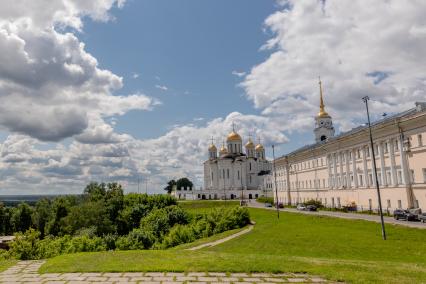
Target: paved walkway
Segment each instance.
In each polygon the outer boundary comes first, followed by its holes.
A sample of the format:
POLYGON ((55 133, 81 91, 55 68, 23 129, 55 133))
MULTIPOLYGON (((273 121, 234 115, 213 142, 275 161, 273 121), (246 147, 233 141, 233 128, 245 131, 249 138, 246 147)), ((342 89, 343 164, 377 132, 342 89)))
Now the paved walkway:
MULTIPOLYGON (((333 217, 348 219, 353 219, 371 221, 380 223, 380 216, 376 215, 372 215, 355 213, 350 213, 331 211, 302 211, 292 208, 281 208, 280 211, 305 214, 310 215, 317 215, 333 217)), ((415 228, 426 229, 426 223, 407 221, 400 220, 396 220, 392 217, 383 216, 385 223, 405 226, 415 228)), ((263 203, 260 203, 255 201, 251 201, 248 205, 249 207, 262 208, 276 210, 276 207, 270 208, 266 208, 263 203)))
POLYGON ((211 242, 199 245, 199 246, 192 247, 187 249, 188 250, 198 250, 206 247, 210 247, 215 246, 230 240, 240 236, 249 232, 253 229, 254 226, 251 224, 252 225, 248 225, 248 228, 224 238, 211 242))
POLYGON ((240 273, 202 272, 175 273, 169 272, 149 272, 141 273, 137 272, 119 273, 54 273, 38 274, 38 270, 45 261, 20 261, 16 265, 1 273, 0 274, 0 283, 27 283, 29 284, 42 283, 60 284, 65 283, 71 284, 96 283, 125 283, 180 284, 186 283, 197 284, 244 284, 267 283, 273 284, 288 283, 331 283, 320 277, 304 274, 295 274, 291 273, 279 274, 257 273, 240 273))

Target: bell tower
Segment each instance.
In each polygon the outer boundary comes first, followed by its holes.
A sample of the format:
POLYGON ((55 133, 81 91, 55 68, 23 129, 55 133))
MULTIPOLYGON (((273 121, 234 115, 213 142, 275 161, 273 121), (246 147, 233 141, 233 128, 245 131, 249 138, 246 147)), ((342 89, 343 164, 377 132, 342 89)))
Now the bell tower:
POLYGON ((320 110, 318 114, 315 118, 315 127, 314 131, 315 137, 316 142, 327 141, 329 138, 334 136, 335 130, 333 125, 331 116, 325 111, 325 107, 323 97, 322 83, 320 79, 319 78, 320 98, 320 110))

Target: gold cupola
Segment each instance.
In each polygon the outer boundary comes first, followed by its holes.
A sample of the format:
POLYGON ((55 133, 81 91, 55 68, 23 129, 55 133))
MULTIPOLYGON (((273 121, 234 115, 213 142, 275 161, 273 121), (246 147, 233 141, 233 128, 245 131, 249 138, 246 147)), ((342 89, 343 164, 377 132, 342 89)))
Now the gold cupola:
POLYGON ((248 141, 245 145, 245 147, 251 149, 255 147, 255 146, 252 140, 251 139, 250 137, 248 141))
POLYGON ((320 110, 317 116, 319 118, 330 118, 329 114, 325 111, 325 107, 323 99, 322 83, 320 79, 319 81, 320 91, 320 110))
POLYGON ((208 150, 211 152, 216 152, 217 150, 216 146, 212 143, 209 147, 208 150))
POLYGON ((233 130, 227 137, 227 142, 241 142, 242 140, 240 135, 233 130))
POLYGON ((263 151, 264 150, 264 146, 263 145, 259 143, 259 144, 256 145, 255 150, 258 151, 263 151))
POLYGON ((224 142, 223 144, 222 142, 222 146, 219 152, 221 155, 229 153, 228 152, 227 147, 226 149, 224 142))

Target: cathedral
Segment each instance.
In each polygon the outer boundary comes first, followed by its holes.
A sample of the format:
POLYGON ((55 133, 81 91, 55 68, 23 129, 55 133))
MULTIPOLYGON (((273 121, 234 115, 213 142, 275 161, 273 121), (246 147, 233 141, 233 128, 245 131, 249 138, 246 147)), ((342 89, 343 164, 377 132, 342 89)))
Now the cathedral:
POLYGON ((243 142, 241 136, 234 130, 226 138, 226 147, 224 142, 219 151, 212 141, 208 149, 208 158, 204 163, 204 189, 194 193, 196 199, 254 199, 260 196, 266 196, 266 188, 264 188, 264 176, 270 174, 271 170, 271 163, 266 159, 264 146, 259 142, 256 146, 253 142, 251 138, 249 138, 243 149, 243 142))

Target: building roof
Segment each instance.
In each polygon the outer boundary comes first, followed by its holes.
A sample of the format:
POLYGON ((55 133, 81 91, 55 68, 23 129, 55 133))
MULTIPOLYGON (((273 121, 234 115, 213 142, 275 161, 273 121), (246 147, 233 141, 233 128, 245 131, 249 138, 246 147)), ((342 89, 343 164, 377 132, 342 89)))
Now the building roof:
MULTIPOLYGON (((281 156, 280 158, 287 156, 291 156, 310 149, 314 149, 320 146, 325 145, 331 142, 342 138, 347 137, 365 130, 368 129, 368 125, 366 123, 365 125, 361 125, 350 130, 345 132, 343 132, 338 135, 331 137, 326 141, 321 141, 313 144, 309 144, 295 150, 287 154, 281 156)), ((380 125, 398 118, 408 117, 409 116, 420 111, 426 111, 426 102, 416 102, 416 107, 396 114, 387 116, 384 118, 374 122, 371 122, 371 127, 374 127, 380 125)))

